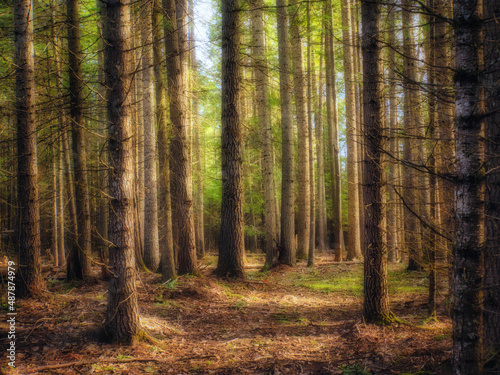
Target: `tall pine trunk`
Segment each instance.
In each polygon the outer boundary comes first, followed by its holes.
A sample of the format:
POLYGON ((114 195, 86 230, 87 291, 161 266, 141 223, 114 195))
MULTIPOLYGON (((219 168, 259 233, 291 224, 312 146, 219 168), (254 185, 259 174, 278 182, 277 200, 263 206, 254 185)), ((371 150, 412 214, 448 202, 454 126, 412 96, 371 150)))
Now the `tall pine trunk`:
POLYGON ((15 85, 16 101, 17 159, 17 186, 18 208, 18 229, 17 237, 19 283, 16 290, 16 296, 20 298, 38 295, 44 287, 41 275, 41 252, 37 156, 37 143, 35 119, 35 91, 33 2, 26 0, 18 0, 14 4, 15 54, 14 58, 16 69, 16 81, 15 85))
POLYGON ((74 175, 74 186, 78 234, 77 242, 73 244, 67 267, 67 279, 82 279, 90 275, 91 265, 90 257, 91 245, 91 229, 90 206, 87 175, 87 161, 85 139, 85 130, 83 114, 83 80, 81 64, 83 56, 81 51, 80 38, 79 4, 77 0, 67 0, 68 49, 69 77, 70 119, 72 132, 72 148, 74 175))
POLYGON ((482 119, 484 115, 483 110, 481 79, 481 23, 482 10, 477 1, 463 0, 454 2, 455 48, 455 130, 456 142, 455 147, 456 155, 455 198, 455 229, 453 256, 453 341, 452 362, 454 374, 473 375, 482 373, 483 274, 484 222, 484 172, 483 168, 484 158, 483 142, 484 132, 482 119))
POLYGON ((361 259, 361 248, 359 206, 359 191, 357 149, 357 119, 355 95, 355 87, 352 37, 351 16, 351 5, 349 0, 342 0, 341 4, 342 20, 343 29, 342 33, 344 64, 346 116, 347 159, 348 191, 348 229, 347 260, 361 259))
POLYGON ((332 236, 333 248, 336 261, 342 261, 345 250, 343 235, 342 220, 341 181, 340 158, 338 120, 336 91, 335 62, 335 53, 333 29, 333 13, 331 0, 328 0, 325 5, 325 20, 326 24, 325 31, 325 55, 326 77, 326 91, 328 142, 329 168, 331 175, 332 216, 333 227, 332 236))
POLYGON ((195 205, 195 224, 196 246, 198 257, 201 258, 205 255, 204 222, 204 185, 203 168, 202 145, 202 125, 199 114, 198 79, 198 66, 196 58, 196 49, 194 27, 194 7, 193 0, 189 0, 190 27, 189 52, 192 88, 191 90, 192 112, 194 167, 194 175, 196 179, 196 190, 194 191, 195 205))
POLYGON ((164 0, 164 8, 168 19, 166 23, 165 44, 167 67, 167 77, 169 94, 170 114, 172 129, 170 141, 170 154, 171 198, 174 220, 173 224, 174 242, 174 248, 177 253, 178 261, 178 271, 180 275, 197 272, 196 248, 194 226, 192 190, 190 182, 191 180, 189 148, 188 146, 186 93, 185 64, 183 60, 187 58, 187 52, 180 49, 183 44, 183 36, 179 36, 178 32, 183 30, 183 25, 177 25, 178 18, 176 12, 176 5, 173 0, 164 0))
POLYGON ((307 2, 307 53, 307 112, 308 126, 309 148, 309 165, 310 177, 309 181, 310 197, 310 232, 309 241, 308 266, 313 266, 314 262, 316 245, 316 220, 315 185, 314 164, 314 160, 313 113, 313 99, 312 78, 312 67, 311 36, 311 21, 310 8, 311 4, 307 2))
POLYGON ((218 264, 215 272, 219 277, 244 278, 244 226, 243 203, 242 174, 242 144, 241 127, 238 106, 240 82, 239 53, 239 5, 238 0, 227 0, 222 3, 222 109, 221 123, 222 127, 222 193, 220 239, 218 264))
POLYGON ((363 80, 363 96, 365 151, 364 164, 364 196, 366 204, 364 225, 365 229, 364 245, 365 249, 364 268, 364 304, 363 313, 365 320, 372 323, 385 324, 390 323, 392 318, 389 308, 387 272, 387 257, 386 248, 383 242, 382 179, 383 172, 381 167, 383 130, 382 125, 382 97, 381 82, 382 72, 380 66, 380 59, 381 51, 379 39, 380 26, 380 3, 363 0, 361 4, 362 14, 363 80))
POLYGON ((316 148, 317 166, 317 208, 318 213, 317 228, 318 248, 320 252, 324 251, 328 248, 327 231, 326 195, 325 180, 324 146, 323 125, 323 107, 324 87, 323 58, 321 55, 318 74, 318 87, 316 87, 315 73, 313 76, 313 90, 317 97, 314 119, 315 121, 316 148))
POLYGON ((420 225, 417 217, 418 213, 417 202, 417 187, 419 179, 417 179, 415 168, 411 165, 417 163, 417 145, 416 104, 416 93, 417 89, 416 80, 416 62, 413 44, 412 14, 410 12, 411 0, 403 0, 403 78, 404 100, 404 130, 405 134, 403 150, 404 169, 405 229, 405 245, 408 251, 409 259, 408 270, 421 270, 421 255, 422 251, 421 246, 420 225))
POLYGON ((486 179, 485 215, 486 219, 485 272, 484 332, 485 360, 491 360, 491 363, 485 365, 491 368, 500 368, 500 361, 498 355, 500 351, 500 295, 500 251, 499 247, 500 225, 500 78, 500 49, 498 41, 500 37, 500 27, 498 23, 498 17, 500 17, 500 8, 498 2, 492 1, 484 1, 484 35, 485 97, 486 115, 485 121, 486 133, 486 153, 485 158, 487 170, 486 179))
POLYGON ((132 343, 140 330, 140 324, 136 285, 136 274, 134 245, 134 195, 133 186, 134 176, 132 148, 132 128, 131 97, 129 92, 132 84, 133 70, 132 64, 130 10, 129 3, 122 0, 107 0, 103 6, 104 26, 103 31, 105 50, 105 79, 107 90, 107 109, 109 144, 108 143, 110 172, 109 177, 110 210, 109 221, 109 263, 111 274, 108 289, 108 300, 106 318, 104 325, 106 336, 112 341, 132 343))
POLYGON ((281 235, 279 255, 279 261, 290 266, 294 266, 296 261, 295 224, 295 219, 294 164, 294 133, 292 117, 292 88, 290 74, 290 64, 288 34, 288 28, 287 5, 285 0, 276 0, 277 14, 277 26, 279 58, 279 71, 280 81, 282 148, 282 171, 281 214, 281 235))
POLYGON ((310 219, 310 182, 309 149, 309 135, 306 111, 305 84, 305 79, 303 70, 302 47, 302 40, 300 27, 301 17, 300 5, 289 3, 290 26, 292 58, 293 62, 293 79, 296 113, 298 145, 298 192, 297 241, 297 258, 302 259, 306 258, 309 251, 310 231, 311 220, 310 219))
POLYGON ((269 109, 268 77, 269 73, 267 65, 265 50, 265 36, 263 14, 262 8, 263 4, 263 0, 254 0, 251 2, 252 12, 252 53, 254 60, 254 68, 256 91, 256 100, 260 131, 263 182, 264 188, 264 216, 265 238, 266 267, 271 267, 276 256, 277 235, 276 230, 276 206, 274 172, 274 154, 272 142, 272 136, 271 121, 269 109))
POLYGON ((158 225, 157 181, 156 148, 156 139, 154 105, 154 91, 152 35, 153 5, 151 1, 146 1, 142 10, 143 14, 141 18, 143 20, 142 39, 143 43, 142 56, 142 78, 143 98, 144 152, 144 189, 145 193, 144 202, 144 261, 147 268, 154 272, 158 269, 160 261, 158 225))
POLYGON ((160 15, 163 11, 161 0, 155 0, 153 11, 153 52, 155 84, 156 120, 158 131, 158 143, 159 165, 159 197, 158 202, 160 230, 160 246, 162 277, 163 281, 173 280, 177 277, 173 241, 172 220, 170 186, 169 151, 168 153, 169 139, 167 125, 166 103, 164 79, 162 60, 161 32, 162 22, 160 15))

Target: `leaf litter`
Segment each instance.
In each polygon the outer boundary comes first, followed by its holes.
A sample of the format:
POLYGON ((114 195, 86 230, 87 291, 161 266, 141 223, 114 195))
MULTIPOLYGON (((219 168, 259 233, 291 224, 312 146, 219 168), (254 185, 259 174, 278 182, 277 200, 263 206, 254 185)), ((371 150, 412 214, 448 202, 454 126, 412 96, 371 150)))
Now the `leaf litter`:
MULTIPOLYGON (((422 289, 391 293, 391 307, 397 316, 403 317, 406 323, 384 327, 365 324, 362 317, 362 295, 340 284, 344 278, 358 277, 355 282, 362 282, 362 263, 335 263, 327 256, 320 257, 314 269, 301 264, 294 268, 280 267, 271 271, 258 271, 263 257, 250 255, 247 267, 248 279, 244 281, 222 280, 212 276, 213 267, 206 266, 201 277, 180 277, 175 283, 161 284, 159 274, 142 273, 137 284, 142 326, 151 338, 130 347, 101 342, 98 332, 106 315, 107 281, 66 285, 63 281, 49 283, 49 292, 42 297, 19 302, 17 321, 16 369, 9 368, 3 355, 0 371, 12 374, 346 374, 445 374, 449 372, 449 359, 451 351, 451 322, 446 311, 445 294, 441 295, 437 321, 426 321, 425 275, 408 275, 410 284, 422 283, 422 289)), ((403 265, 390 265, 400 275, 403 265)), ((1 335, 3 343, 7 343, 6 335, 1 335)), ((2 322, 2 332, 7 326, 2 322)))

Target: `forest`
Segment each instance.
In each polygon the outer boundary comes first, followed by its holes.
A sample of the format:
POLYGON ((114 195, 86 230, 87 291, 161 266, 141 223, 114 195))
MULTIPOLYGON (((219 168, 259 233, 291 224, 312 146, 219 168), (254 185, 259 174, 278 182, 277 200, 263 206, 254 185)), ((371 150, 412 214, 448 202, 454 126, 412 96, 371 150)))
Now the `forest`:
POLYGON ((1 337, 0 374, 446 374, 500 374, 500 2, 493 0, 140 0, 15 0, 0 2, 0 283, 1 337))

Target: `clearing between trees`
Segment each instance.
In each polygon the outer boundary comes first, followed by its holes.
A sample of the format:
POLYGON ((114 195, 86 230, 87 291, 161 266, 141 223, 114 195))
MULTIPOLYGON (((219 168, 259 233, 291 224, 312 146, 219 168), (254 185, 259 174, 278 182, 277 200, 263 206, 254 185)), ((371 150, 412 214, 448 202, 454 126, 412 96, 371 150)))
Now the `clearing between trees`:
MULTIPOLYGON (((426 319, 427 280, 423 273, 407 273, 402 264, 389 265, 389 288, 392 311, 403 320, 402 324, 383 327, 364 324, 362 316, 362 263, 334 263, 331 256, 319 257, 317 266, 308 269, 303 262, 294 268, 280 267, 268 272, 260 272, 263 256, 248 255, 247 260, 247 281, 225 281, 212 276, 217 257, 204 257, 201 277, 186 276, 161 285, 160 275, 141 273, 138 285, 141 320, 150 337, 131 347, 107 344, 101 341, 99 331, 106 313, 107 282, 99 281, 92 284, 74 283, 68 284, 57 279, 57 269, 45 269, 45 276, 49 278, 49 292, 42 298, 19 301, 17 321, 17 368, 10 372, 6 363, 1 363, 1 370, 13 374, 403 374, 444 374, 450 371, 451 341, 451 324, 444 301, 446 288, 441 288, 437 321, 426 319)), ((2 322, 2 332, 7 330, 6 323, 2 322)), ((2 335, 2 341, 6 342, 6 335, 2 335)))

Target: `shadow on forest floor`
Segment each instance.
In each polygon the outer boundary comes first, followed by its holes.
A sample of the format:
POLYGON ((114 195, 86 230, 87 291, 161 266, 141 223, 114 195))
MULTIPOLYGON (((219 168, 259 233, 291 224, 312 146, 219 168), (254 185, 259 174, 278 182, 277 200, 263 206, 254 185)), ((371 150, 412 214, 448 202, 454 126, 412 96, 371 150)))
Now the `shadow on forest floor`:
MULTIPOLYGON (((280 268, 267 273, 258 271, 263 258, 249 255, 246 281, 223 281, 211 276, 213 257, 205 258, 204 277, 183 277, 167 285, 161 285, 159 275, 142 273, 138 288, 142 324, 156 342, 142 342, 132 347, 112 345, 100 342, 97 333, 105 315, 107 283, 101 281, 93 285, 75 284, 49 280, 49 295, 42 298, 20 301, 17 311, 17 368, 10 371, 3 355, 0 372, 9 371, 13 374, 298 374, 442 374, 449 372, 448 361, 451 351, 451 323, 441 303, 437 321, 426 321, 426 279, 424 274, 406 273, 401 265, 389 266, 391 303, 392 310, 409 324, 381 327, 364 324, 362 317, 362 263, 334 263, 326 257, 320 258, 316 267, 308 268, 301 264, 294 268, 280 268)), ((2 341, 6 344, 6 324, 2 321, 2 341)))

